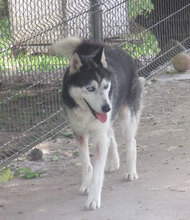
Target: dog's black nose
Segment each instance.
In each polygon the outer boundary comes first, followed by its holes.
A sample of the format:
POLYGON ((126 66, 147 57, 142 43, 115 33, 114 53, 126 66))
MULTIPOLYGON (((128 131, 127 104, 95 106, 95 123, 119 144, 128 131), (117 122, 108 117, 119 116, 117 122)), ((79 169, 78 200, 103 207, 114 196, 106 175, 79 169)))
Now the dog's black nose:
POLYGON ((105 113, 109 112, 111 109, 111 108, 108 104, 104 104, 106 105, 102 106, 102 111, 105 113))

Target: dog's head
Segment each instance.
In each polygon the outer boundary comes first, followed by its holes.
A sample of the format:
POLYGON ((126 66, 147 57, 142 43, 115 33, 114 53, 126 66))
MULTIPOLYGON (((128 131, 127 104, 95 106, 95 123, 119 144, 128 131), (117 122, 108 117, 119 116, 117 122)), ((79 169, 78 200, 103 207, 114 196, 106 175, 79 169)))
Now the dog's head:
POLYGON ((69 94, 75 101, 79 105, 81 104, 86 106, 97 119, 102 122, 107 122, 107 113, 111 111, 112 106, 110 101, 111 91, 111 75, 108 69, 103 47, 89 55, 81 55, 74 53, 71 59, 68 74, 69 79, 70 83, 69 94))

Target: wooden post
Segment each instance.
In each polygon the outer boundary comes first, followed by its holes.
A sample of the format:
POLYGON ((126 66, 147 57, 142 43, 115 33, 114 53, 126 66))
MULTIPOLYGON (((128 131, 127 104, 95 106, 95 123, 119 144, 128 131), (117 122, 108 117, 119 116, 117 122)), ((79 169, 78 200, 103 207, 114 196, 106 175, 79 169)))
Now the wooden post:
POLYGON ((102 42, 103 40, 102 23, 102 11, 100 5, 100 1, 98 0, 90 0, 90 14, 89 25, 90 39, 96 42, 102 42))

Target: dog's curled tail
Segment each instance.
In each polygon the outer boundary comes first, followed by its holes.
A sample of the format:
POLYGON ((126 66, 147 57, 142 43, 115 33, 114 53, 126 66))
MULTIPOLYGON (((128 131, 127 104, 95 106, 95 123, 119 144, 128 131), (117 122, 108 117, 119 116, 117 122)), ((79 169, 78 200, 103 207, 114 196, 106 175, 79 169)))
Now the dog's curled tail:
POLYGON ((77 47, 81 44, 82 40, 82 39, 75 37, 70 37, 72 38, 68 38, 62 39, 53 44, 51 48, 53 54, 61 56, 64 56, 68 58, 72 58, 70 57, 74 54, 73 53, 77 47))

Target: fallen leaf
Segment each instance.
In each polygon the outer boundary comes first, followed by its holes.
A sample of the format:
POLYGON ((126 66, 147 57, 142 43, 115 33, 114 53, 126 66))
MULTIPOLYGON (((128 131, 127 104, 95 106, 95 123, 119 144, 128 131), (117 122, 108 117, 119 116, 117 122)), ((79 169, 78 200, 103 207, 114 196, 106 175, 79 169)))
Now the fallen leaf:
POLYGON ((60 158, 59 157, 55 155, 56 156, 51 157, 50 160, 52 161, 56 161, 60 158))
POLYGON ((181 189, 174 189, 169 186, 168 185, 168 189, 170 189, 172 191, 181 192, 185 192, 185 190, 181 189))

